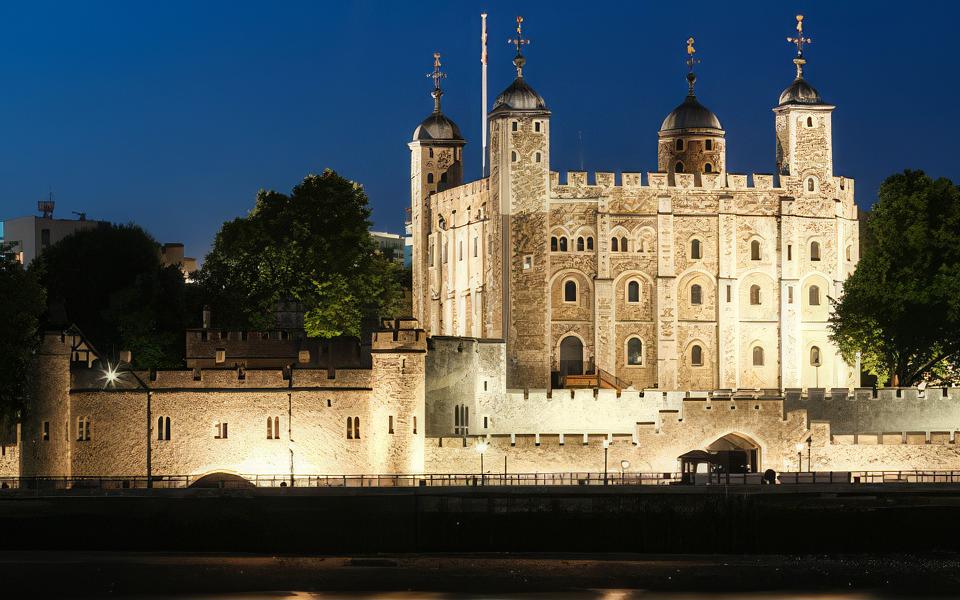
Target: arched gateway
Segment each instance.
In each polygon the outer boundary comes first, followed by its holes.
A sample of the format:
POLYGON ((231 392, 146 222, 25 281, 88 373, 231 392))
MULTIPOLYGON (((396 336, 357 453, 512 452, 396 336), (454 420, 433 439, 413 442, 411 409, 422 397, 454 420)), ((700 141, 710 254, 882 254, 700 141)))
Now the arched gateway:
POLYGON ((728 433, 707 446, 704 450, 693 450, 678 457, 681 464, 681 473, 754 473, 760 471, 760 445, 747 436, 737 433, 728 433))

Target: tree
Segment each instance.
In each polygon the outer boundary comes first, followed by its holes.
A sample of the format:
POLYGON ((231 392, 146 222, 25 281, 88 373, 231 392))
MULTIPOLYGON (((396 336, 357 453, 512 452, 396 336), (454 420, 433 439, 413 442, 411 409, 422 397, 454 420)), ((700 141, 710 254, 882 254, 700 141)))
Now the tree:
POLYGON ((879 381, 901 386, 911 386, 923 381, 934 383, 957 383, 956 365, 960 355, 960 189, 945 178, 933 180, 922 172, 908 170, 888 178, 881 186, 878 199, 864 228, 865 251, 853 275, 845 282, 843 294, 834 304, 834 313, 831 319, 831 338, 838 346, 844 358, 851 363, 859 356, 865 370, 877 376, 879 381))
POLYGON ((29 395, 28 376, 31 362, 40 340, 38 329, 45 302, 45 293, 34 274, 27 271, 4 250, 0 248, 0 311, 4 315, 0 320, 0 418, 14 420, 29 406, 29 395))
POLYGON ((48 248, 31 266, 31 271, 36 271, 47 293, 48 305, 46 319, 49 326, 58 327, 75 324, 98 350, 110 357, 122 350, 130 350, 136 368, 166 368, 183 366, 184 329, 188 323, 185 283, 177 266, 163 267, 160 262, 158 243, 141 228, 133 224, 103 226, 76 232, 48 248))
POLYGON ((378 316, 394 316, 402 296, 397 265, 378 254, 369 234, 370 226, 368 200, 361 186, 328 169, 321 175, 308 175, 289 195, 273 191, 259 191, 254 207, 248 215, 223 224, 198 276, 205 300, 211 306, 213 318, 219 327, 266 329, 276 326, 274 310, 278 303, 292 299, 302 304, 306 312, 305 322, 309 335, 328 337, 344 334, 356 335, 372 326, 378 316))

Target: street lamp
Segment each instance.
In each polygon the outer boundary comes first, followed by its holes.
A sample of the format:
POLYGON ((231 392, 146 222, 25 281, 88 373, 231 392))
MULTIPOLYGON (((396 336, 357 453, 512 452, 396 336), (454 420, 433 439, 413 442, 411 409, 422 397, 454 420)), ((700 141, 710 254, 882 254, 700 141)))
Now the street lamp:
POLYGON ((802 471, 802 453, 804 444, 802 442, 798 442, 795 447, 798 455, 798 473, 802 471))
POLYGON ((119 361, 114 365, 106 362, 106 367, 103 371, 104 388, 114 388, 123 383, 123 374, 130 374, 141 388, 146 391, 146 488, 152 488, 152 411, 151 403, 152 399, 151 389, 132 369, 128 362, 119 361))
POLYGON ((625 471, 629 468, 630 464, 629 460, 623 459, 625 460, 621 460, 621 485, 625 484, 624 483, 625 475, 625 471))
POLYGON ((808 465, 808 472, 812 471, 812 462, 811 458, 812 444, 812 435, 807 438, 808 465))
POLYGON ((481 441, 477 443, 475 448, 480 457, 480 464, 481 484, 483 484, 484 476, 484 464, 483 462, 484 458, 484 454, 490 445, 485 441, 481 441))
POLYGON ((608 479, 608 451, 610 443, 608 439, 603 440, 604 456, 604 485, 608 484, 607 477, 608 479))

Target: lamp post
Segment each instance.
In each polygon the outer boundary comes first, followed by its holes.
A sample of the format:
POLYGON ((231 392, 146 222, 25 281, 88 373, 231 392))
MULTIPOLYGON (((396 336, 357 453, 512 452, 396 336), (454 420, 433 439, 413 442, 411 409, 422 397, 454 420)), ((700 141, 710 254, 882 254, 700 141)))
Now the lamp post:
POLYGON ((625 460, 621 460, 621 485, 625 484, 624 483, 625 477, 625 471, 629 468, 630 464, 629 460, 623 459, 625 460))
POLYGON ((795 447, 798 457, 798 473, 802 471, 802 456, 803 444, 802 442, 798 442, 795 447))
POLYGON ((152 393, 150 387, 131 369, 129 363, 119 362, 113 367, 108 362, 106 368, 103 372, 104 388, 108 387, 115 388, 118 383, 122 383, 122 375, 128 373, 133 376, 139 386, 146 391, 146 488, 152 489, 152 393))
POLYGON ((608 460, 609 440, 605 439, 603 443, 604 453, 604 481, 603 485, 608 485, 608 460))
POLYGON ((484 454, 488 448, 489 444, 485 441, 480 441, 476 446, 476 450, 480 457, 480 464, 481 486, 484 482, 484 454))
POLYGON ((812 472, 812 462, 811 458, 812 450, 812 435, 807 438, 808 465, 808 472, 812 472))

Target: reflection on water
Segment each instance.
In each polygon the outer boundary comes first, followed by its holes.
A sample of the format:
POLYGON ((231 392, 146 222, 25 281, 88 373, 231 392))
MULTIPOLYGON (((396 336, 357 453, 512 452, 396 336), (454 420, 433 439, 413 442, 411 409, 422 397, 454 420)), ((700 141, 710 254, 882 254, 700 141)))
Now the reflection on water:
POLYGON ((508 593, 479 594, 439 592, 370 592, 286 592, 174 596, 175 600, 880 600, 881 596, 862 594, 770 592, 758 593, 718 594, 686 593, 675 594, 637 590, 599 589, 568 592, 508 593))

